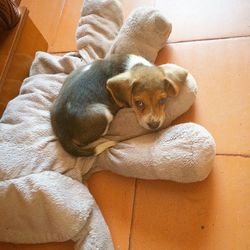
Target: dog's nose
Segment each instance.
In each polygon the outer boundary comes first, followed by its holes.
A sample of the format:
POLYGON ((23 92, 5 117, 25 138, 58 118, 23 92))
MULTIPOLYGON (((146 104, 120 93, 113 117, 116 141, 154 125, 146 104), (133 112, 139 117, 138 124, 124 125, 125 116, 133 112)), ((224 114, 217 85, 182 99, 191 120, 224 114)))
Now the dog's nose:
POLYGON ((153 130, 158 128, 160 124, 160 122, 156 121, 152 121, 154 122, 150 122, 146 124, 150 127, 149 128, 153 130))

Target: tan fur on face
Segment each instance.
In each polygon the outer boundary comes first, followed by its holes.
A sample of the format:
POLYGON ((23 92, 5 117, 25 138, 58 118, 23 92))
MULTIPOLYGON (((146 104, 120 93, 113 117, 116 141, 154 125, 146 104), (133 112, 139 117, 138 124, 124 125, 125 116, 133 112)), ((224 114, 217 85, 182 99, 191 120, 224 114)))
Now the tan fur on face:
POLYGON ((141 126, 145 128, 150 129, 149 125, 148 124, 152 122, 159 122, 159 128, 160 128, 165 120, 165 116, 166 103, 162 104, 160 102, 161 99, 166 99, 167 95, 166 91, 160 90, 156 90, 155 92, 145 91, 146 90, 139 92, 132 96, 132 107, 136 113, 137 119, 141 126), (136 102, 137 102, 140 101, 144 103, 144 108, 140 108, 136 106, 136 102))
POLYGON ((171 64, 167 64, 158 67, 156 66, 151 66, 137 65, 130 70, 114 77, 108 80, 107 84, 107 88, 110 93, 117 104, 121 107, 129 106, 133 108, 136 114, 139 124, 146 129, 156 129, 161 127, 165 120, 166 114, 165 115, 166 105, 159 100, 165 99, 169 96, 174 96, 178 95, 181 88, 187 77, 187 71, 177 65, 171 64), (138 101, 143 102, 143 109, 138 106, 138 101))
POLYGON ((141 126, 147 129, 156 129, 161 127, 165 120, 165 116, 166 103, 161 104, 161 99, 166 99, 168 94, 167 95, 168 84, 165 79, 165 75, 163 70, 156 66, 152 67, 142 67, 138 66, 131 74, 134 80, 132 89, 131 94, 131 105, 135 112, 139 123, 141 126), (143 103, 143 108, 138 107, 136 104, 139 101, 143 103), (150 127, 150 125, 155 124, 159 124, 154 128, 150 127))

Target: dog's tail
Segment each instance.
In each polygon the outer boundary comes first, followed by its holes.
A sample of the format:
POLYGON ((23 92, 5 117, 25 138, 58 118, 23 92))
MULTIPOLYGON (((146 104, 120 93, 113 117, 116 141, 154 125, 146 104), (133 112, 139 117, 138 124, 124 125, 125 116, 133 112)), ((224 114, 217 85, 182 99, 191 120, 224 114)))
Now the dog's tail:
POLYGON ((80 145, 72 141, 72 143, 70 146, 72 150, 73 148, 72 154, 76 155, 77 156, 95 156, 100 154, 107 149, 116 145, 117 143, 116 141, 112 141, 104 138, 101 138, 85 146, 80 145))
POLYGON ((98 155, 107 149, 116 145, 118 143, 115 141, 110 140, 103 138, 101 138, 85 146, 79 144, 73 140, 67 141, 69 142, 64 141, 60 141, 64 149, 69 153, 75 156, 87 156, 85 157, 92 156, 96 156, 98 155))

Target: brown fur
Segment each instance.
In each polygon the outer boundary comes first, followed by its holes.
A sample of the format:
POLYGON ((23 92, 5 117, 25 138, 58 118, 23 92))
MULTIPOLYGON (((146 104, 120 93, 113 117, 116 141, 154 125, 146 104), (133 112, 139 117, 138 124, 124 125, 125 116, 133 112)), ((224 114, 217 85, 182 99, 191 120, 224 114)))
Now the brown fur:
POLYGON ((107 84, 107 88, 116 102, 120 107, 129 106, 133 108, 141 126, 147 129, 159 129, 163 124, 165 120, 166 100, 168 96, 178 95, 182 83, 186 80, 187 72, 178 66, 169 64, 168 66, 164 65, 159 67, 155 66, 150 66, 138 65, 129 71, 118 75, 108 80, 107 84))

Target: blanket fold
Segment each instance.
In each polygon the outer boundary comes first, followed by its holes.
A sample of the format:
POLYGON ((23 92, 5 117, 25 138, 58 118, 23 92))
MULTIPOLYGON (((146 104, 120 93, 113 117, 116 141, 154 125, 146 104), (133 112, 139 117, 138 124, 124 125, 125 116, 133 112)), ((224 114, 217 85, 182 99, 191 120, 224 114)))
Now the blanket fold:
POLYGON ((117 0, 107 0, 103 1, 97 0, 85 0, 84 5, 81 12, 81 16, 79 21, 79 25, 77 29, 76 36, 77 40, 76 42, 78 50, 83 60, 86 64, 96 59, 104 57, 110 48, 114 39, 115 39, 123 22, 123 13, 121 7, 121 3, 117 0))

